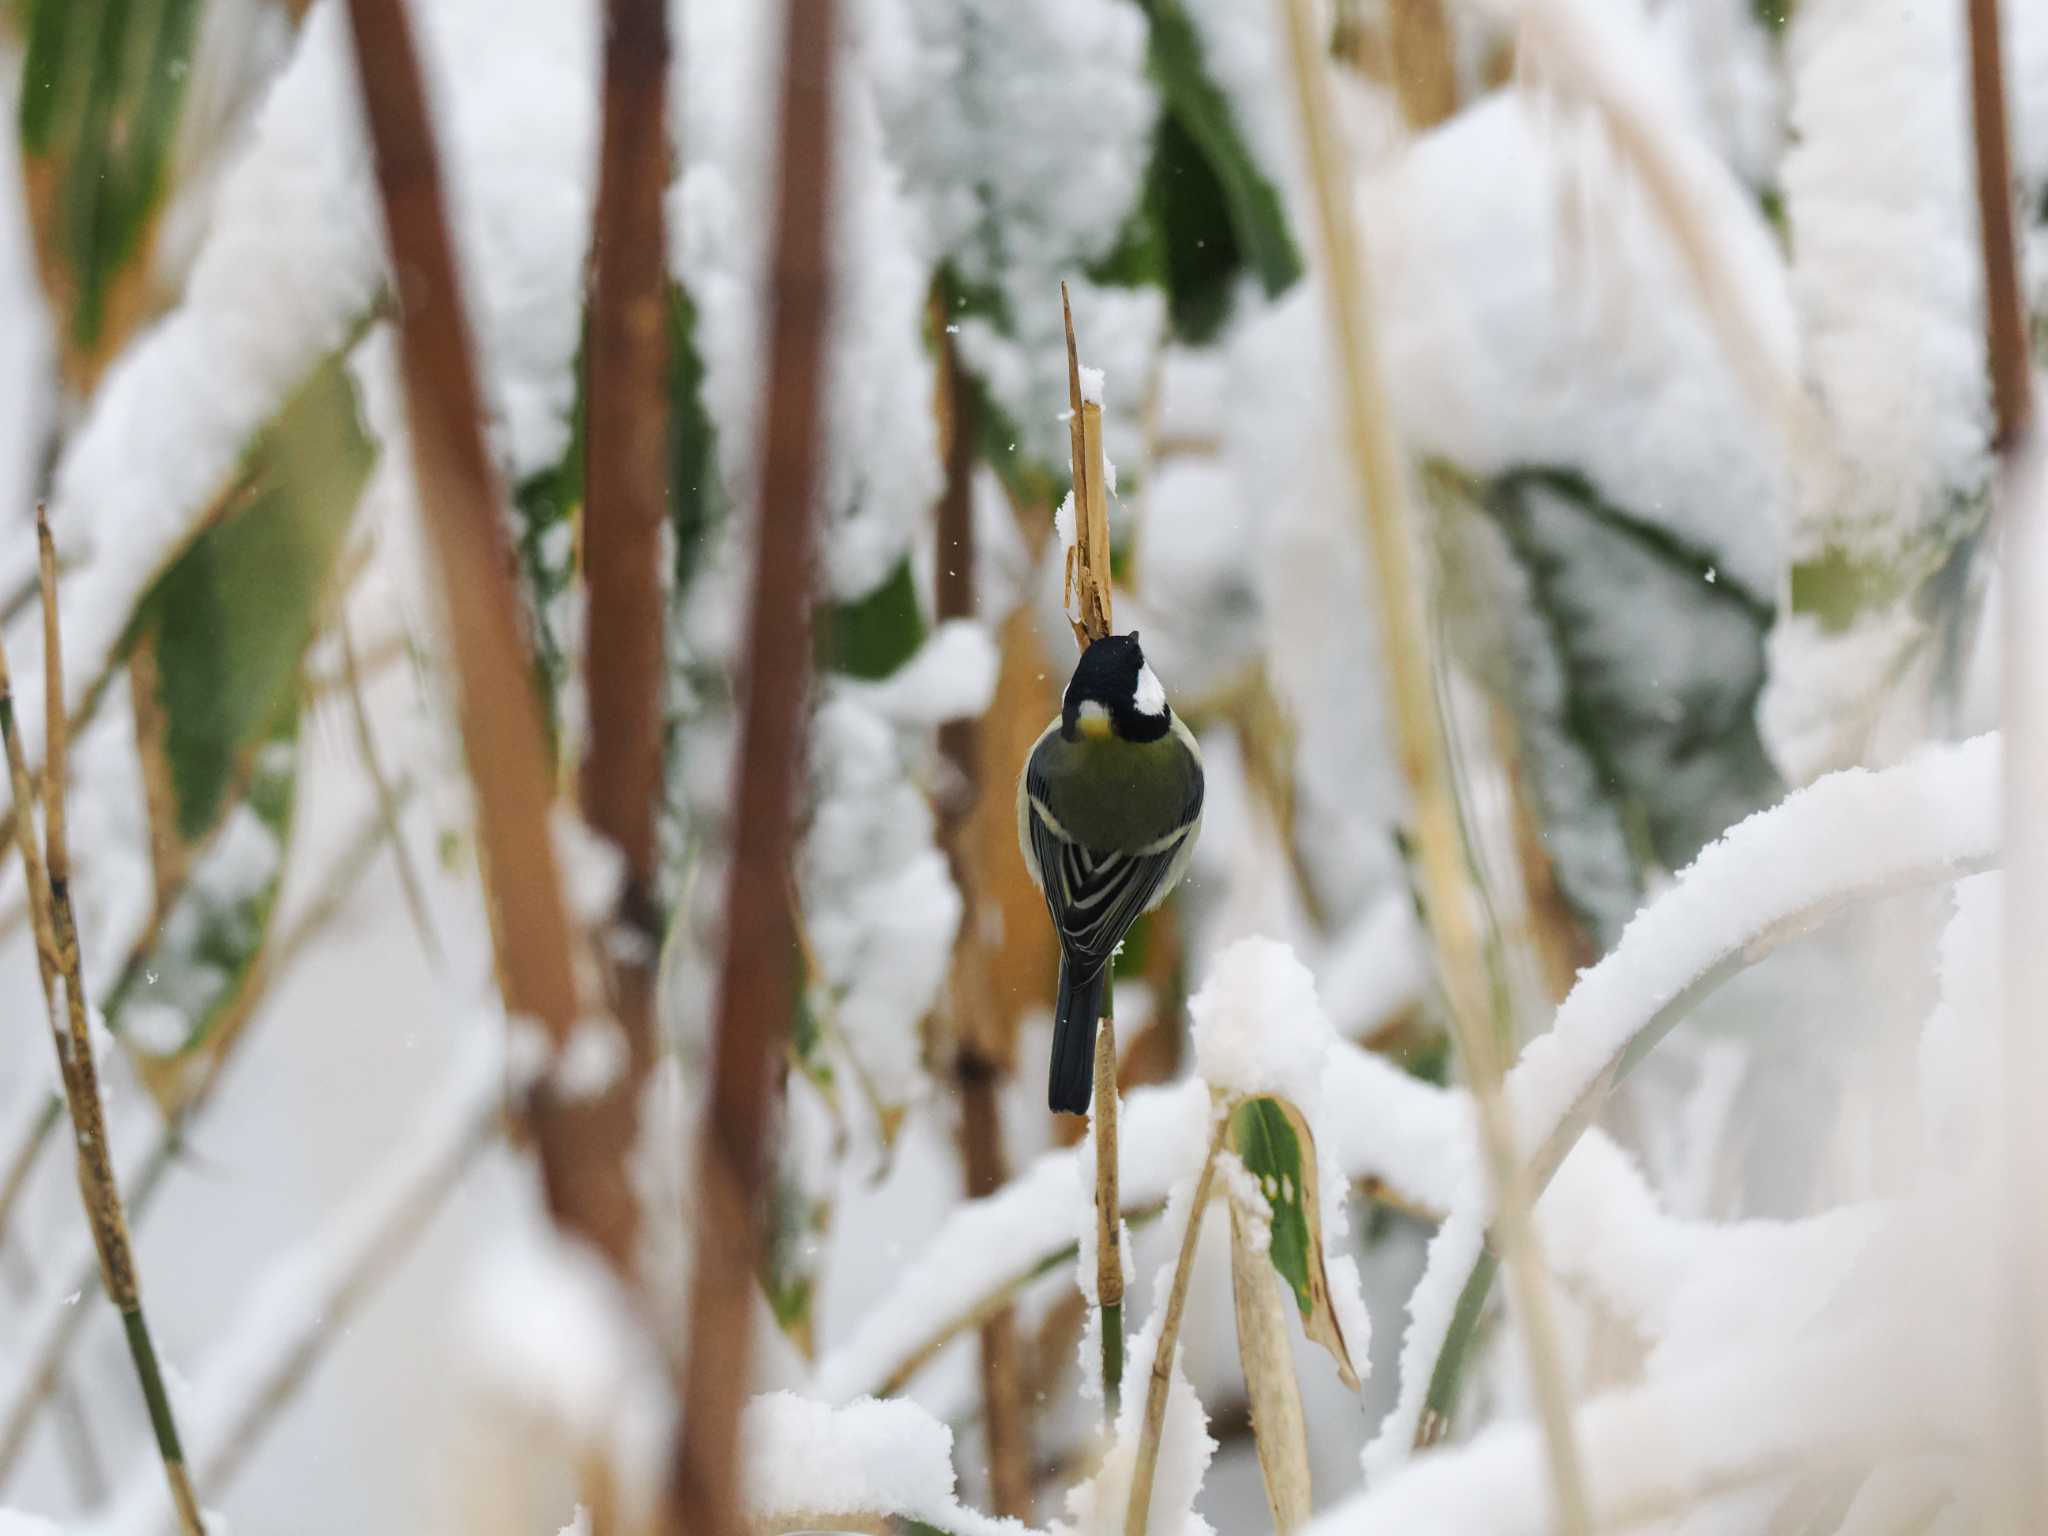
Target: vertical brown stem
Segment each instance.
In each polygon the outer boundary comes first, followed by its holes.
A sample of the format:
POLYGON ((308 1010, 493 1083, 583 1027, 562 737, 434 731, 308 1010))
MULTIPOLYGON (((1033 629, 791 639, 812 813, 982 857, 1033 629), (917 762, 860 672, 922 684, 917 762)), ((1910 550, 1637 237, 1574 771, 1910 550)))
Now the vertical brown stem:
MULTIPOLYGON (((945 722, 938 730, 938 749, 949 770, 939 802, 940 835, 963 906, 949 991, 962 1153, 969 1199, 992 1195, 1006 1180, 1000 1090, 1011 1063, 1010 1040, 992 1008, 980 935, 980 883, 969 845, 970 819, 981 794, 981 721, 970 717, 945 722)), ((936 617, 941 621, 972 617, 976 610, 973 484, 977 422, 974 397, 945 332, 943 284, 932 303, 946 432, 946 479, 937 517, 936 617)), ((1030 1423, 1023 1404, 1014 1310, 1004 1305, 981 1326, 979 1340, 989 1484, 994 1513, 1030 1522, 1032 1515, 1030 1423)))
POLYGON ((598 1129, 613 1165, 622 1166, 637 1135, 640 1090, 655 1058, 654 973, 661 937, 655 892, 658 858, 656 819, 662 764, 660 704, 663 630, 660 531, 666 505, 667 391, 666 279, 662 201, 668 173, 665 92, 669 48, 665 0, 608 0, 601 164, 595 222, 588 354, 586 488, 582 547, 588 591, 585 669, 592 735, 579 786, 585 819, 620 850, 625 878, 605 955, 612 1001, 627 1042, 629 1070, 600 1097, 598 1129))
MULTIPOLYGON (((420 504, 437 566, 456 669, 458 712, 473 786, 497 968, 508 1013, 541 1021, 557 1049, 565 1044, 580 1014, 572 932, 550 834, 552 772, 519 616, 498 480, 481 438, 479 397, 462 295, 452 257, 434 139, 403 0, 350 0, 351 32, 384 215, 399 313, 400 359, 420 504)), ((604 1106, 562 1103, 543 1078, 527 1104, 551 1211, 559 1222, 598 1247, 622 1276, 631 1271, 636 1215, 631 1189, 603 1124, 604 1106)))
POLYGON ((822 452, 823 359, 830 294, 828 239, 835 8, 831 0, 787 0, 764 427, 760 448, 760 498, 748 625, 742 661, 743 714, 735 827, 714 1045, 714 1073, 699 1160, 700 1198, 681 1442, 671 1492, 685 1527, 701 1536, 736 1536, 741 1526, 737 1495, 740 1410, 747 1387, 758 1240, 756 1227, 772 1056, 793 1012, 796 964, 786 895, 809 660, 814 507, 822 452))
POLYGON ((1984 265, 1988 351, 1995 418, 1995 446, 2002 451, 2014 447, 2030 421, 2031 410, 2026 318, 2020 283, 2012 192, 2012 172, 2002 66, 2002 45, 1998 0, 1967 0, 1976 178, 1984 265))

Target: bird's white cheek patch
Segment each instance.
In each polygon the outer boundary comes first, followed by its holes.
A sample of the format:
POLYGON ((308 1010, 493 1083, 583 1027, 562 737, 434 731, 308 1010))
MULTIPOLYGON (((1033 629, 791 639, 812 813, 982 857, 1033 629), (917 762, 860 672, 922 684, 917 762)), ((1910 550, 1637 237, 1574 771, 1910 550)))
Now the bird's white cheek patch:
POLYGON ((1142 715, 1157 717, 1165 714, 1167 706, 1166 698, 1163 687, 1147 663, 1142 666, 1137 680, 1133 702, 1135 710, 1142 715))

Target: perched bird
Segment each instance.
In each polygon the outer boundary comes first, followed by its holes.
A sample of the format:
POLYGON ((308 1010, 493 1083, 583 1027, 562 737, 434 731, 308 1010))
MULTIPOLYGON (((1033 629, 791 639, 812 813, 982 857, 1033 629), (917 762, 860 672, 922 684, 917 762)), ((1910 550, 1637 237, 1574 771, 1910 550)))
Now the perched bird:
POLYGON ((1044 895, 1063 951, 1048 1095, 1052 1111, 1085 1114, 1090 1101, 1096 1028, 1112 954, 1139 915, 1159 905, 1185 872, 1199 830, 1204 790, 1203 762, 1194 737, 1173 713, 1134 633, 1105 636, 1086 647, 1066 688, 1062 711, 1038 738, 1026 759, 1016 796, 1020 846, 1031 876, 1044 895))

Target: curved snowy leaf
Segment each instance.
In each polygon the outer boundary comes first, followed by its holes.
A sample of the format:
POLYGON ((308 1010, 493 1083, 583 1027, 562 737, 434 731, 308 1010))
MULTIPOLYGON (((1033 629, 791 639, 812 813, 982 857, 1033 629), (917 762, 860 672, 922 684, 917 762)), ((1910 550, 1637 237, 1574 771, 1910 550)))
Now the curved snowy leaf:
POLYGON ((1765 679, 1764 638, 1772 619, 1771 605, 1668 531, 1608 504, 1578 475, 1524 470, 1496 481, 1484 498, 1505 545, 1508 568, 1498 574, 1506 609, 1507 691, 1515 707, 1525 765, 1561 890, 1600 948, 1612 944, 1642 898, 1646 873, 1683 868, 1710 839, 1783 792, 1757 733, 1754 708, 1765 679))
MULTIPOLYGON (((1160 127, 1162 146, 1172 152, 1171 136, 1178 133, 1199 150, 1199 161, 1214 178, 1228 216, 1228 232, 1245 265, 1257 276, 1268 297, 1279 295, 1298 279, 1303 269, 1278 191, 1267 171, 1258 164, 1238 126, 1232 106, 1206 68, 1200 34, 1177 0, 1147 0, 1145 8, 1152 23, 1148 64, 1163 96, 1167 119, 1160 127)), ((1169 240, 1164 255, 1169 265, 1183 257, 1169 240)))
MULTIPOLYGON (((1632 921, 1614 950, 1582 974, 1548 1032, 1527 1046, 1504 1083, 1526 1144, 1534 1144, 1532 1183, 1539 1194, 1597 1114, 1614 1086, 1708 994, 1779 946, 1844 908, 1913 887, 1952 881, 1992 865, 1999 855, 1998 737, 1990 733, 1959 745, 1936 748, 1884 772, 1853 770, 1832 774, 1731 829, 1632 921)), ((1492 1211, 1483 1196, 1454 1208, 1431 1245, 1427 1269, 1410 1303, 1411 1324, 1402 1351, 1400 1398, 1366 1455, 1371 1476, 1399 1463, 1419 1429, 1430 1439, 1454 1411, 1464 1362, 1497 1265, 1486 1240, 1492 1211)))
POLYGON ((76 378, 89 383, 143 315, 152 230, 162 202, 164 175, 185 95, 200 0, 140 0, 123 6, 80 4, 73 0, 30 0, 20 113, 24 166, 45 281, 62 313, 67 362, 76 378))
POLYGON ((1332 1354, 1345 1385, 1355 1391, 1361 1385, 1331 1303, 1325 1270, 1314 1141, 1305 1117, 1294 1105, 1276 1095, 1244 1099, 1231 1113, 1230 1146, 1259 1185, 1270 1210, 1269 1259, 1294 1296, 1305 1334, 1332 1354))
POLYGON ((238 479, 220 500, 213 521, 160 578, 142 601, 131 632, 153 690, 176 839, 197 842, 221 819, 257 748, 274 735, 275 722, 296 695, 302 658, 316 631, 337 556, 373 460, 345 371, 337 355, 317 367, 252 446, 238 479))

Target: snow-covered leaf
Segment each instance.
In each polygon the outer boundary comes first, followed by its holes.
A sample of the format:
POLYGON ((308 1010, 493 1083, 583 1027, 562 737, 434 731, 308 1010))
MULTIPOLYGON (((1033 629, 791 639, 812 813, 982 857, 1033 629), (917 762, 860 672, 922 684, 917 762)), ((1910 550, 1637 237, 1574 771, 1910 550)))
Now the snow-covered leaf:
POLYGON ((1646 871, 1682 869, 1709 840, 1782 792, 1757 734, 1753 710, 1764 679, 1763 638, 1771 619, 1770 606, 1664 529, 1608 504, 1575 475, 1530 472, 1504 476, 1486 497, 1512 566, 1501 574, 1511 658, 1508 686, 1548 850, 1564 895, 1602 948, 1612 943, 1641 900, 1646 871))
POLYGON ((1260 1188, 1271 1212, 1268 1257, 1294 1296, 1305 1333, 1330 1352, 1346 1385, 1356 1391, 1360 1383, 1331 1301, 1325 1268, 1314 1140, 1305 1117, 1291 1102, 1278 1096, 1266 1095, 1243 1100, 1232 1112, 1229 1143, 1260 1188))
POLYGON ((313 372, 254 444, 235 483, 221 497, 215 519, 159 579, 142 603, 133 630, 136 647, 148 653, 178 840, 193 843, 217 823, 250 770, 250 759, 296 694, 301 661, 314 634, 338 551, 370 467, 371 453, 357 418, 354 395, 338 359, 330 359, 313 372))
POLYGON ((22 145, 45 280, 63 314, 61 333, 70 370, 81 382, 93 379, 145 314, 153 230, 164 198, 165 176, 185 96, 200 0, 150 0, 119 6, 81 5, 71 0, 34 0, 26 9, 27 52, 21 97, 22 145))

